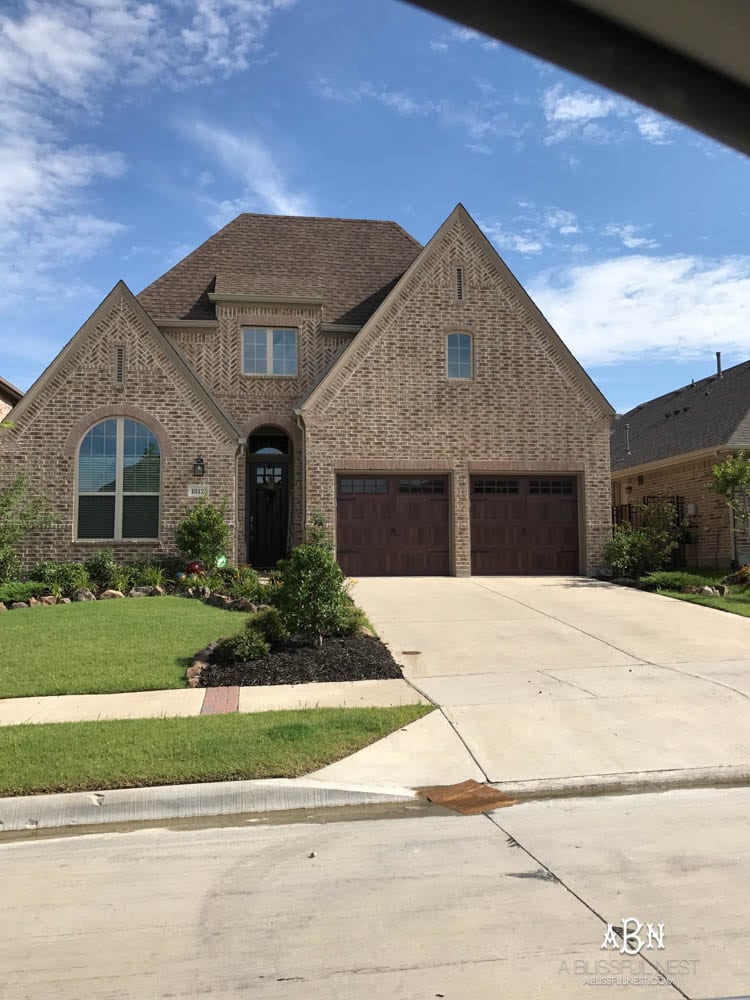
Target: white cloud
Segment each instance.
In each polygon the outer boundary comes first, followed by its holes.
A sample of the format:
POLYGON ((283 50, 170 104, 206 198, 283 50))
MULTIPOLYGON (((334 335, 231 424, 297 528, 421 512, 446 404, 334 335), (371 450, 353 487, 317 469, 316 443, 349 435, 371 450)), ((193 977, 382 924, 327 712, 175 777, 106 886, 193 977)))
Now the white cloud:
MULTIPOLYGON (((576 213, 554 206, 540 211, 531 202, 521 201, 517 203, 522 210, 520 214, 507 221, 493 220, 484 220, 480 222, 481 227, 491 241, 502 251, 511 251, 527 255, 534 255, 551 246, 560 246, 559 237, 565 237, 580 232, 576 213)), ((573 249, 564 244, 563 249, 573 249)))
POLYGON ((675 128, 671 122, 631 102, 613 95, 581 90, 565 92, 562 83, 558 83, 544 91, 542 98, 542 109, 548 125, 548 131, 544 139, 546 146, 574 138, 591 143, 604 143, 620 141, 633 127, 642 138, 653 144, 662 145, 670 143, 669 133, 675 128))
POLYGON ((453 27, 447 32, 430 42, 430 48, 439 53, 444 53, 454 44, 478 43, 482 49, 490 51, 499 47, 498 41, 468 27, 453 27))
POLYGON ((649 248, 655 248, 659 246, 658 242, 648 237, 639 235, 641 228, 631 224, 622 225, 614 224, 609 224, 603 231, 604 236, 613 236, 621 240, 622 244, 628 249, 649 248))
POLYGON ((185 136, 195 142, 200 149, 210 149, 212 158, 217 157, 227 171, 238 177, 244 186, 239 198, 212 203, 212 218, 215 224, 223 225, 240 212, 264 210, 289 215, 313 214, 314 210, 309 196, 303 192, 293 192, 284 177, 280 165, 273 157, 267 146, 257 137, 249 134, 242 135, 199 121, 193 121, 181 127, 185 136))
MULTIPOLYGON (((91 209, 91 190, 98 183, 119 179, 127 165, 121 153, 71 141, 68 136, 77 116, 95 124, 108 101, 123 100, 158 79, 163 86, 180 88, 245 69, 251 56, 260 50, 274 12, 291 4, 294 0, 166 0, 162 3, 133 0, 22 0, 0 14, 0 264, 11 292, 24 281, 40 295, 67 296, 82 285, 78 279, 60 280, 56 288, 50 272, 75 260, 88 259, 124 228, 115 221, 97 217, 91 209)), ((271 180, 265 185, 273 198, 271 180)))
POLYGON ((750 257, 733 257, 711 260, 695 256, 658 257, 634 255, 546 273, 528 284, 531 295, 576 356, 586 365, 608 364, 647 357, 689 360, 715 348, 742 356, 750 356, 750 328, 746 320, 750 310, 750 257))

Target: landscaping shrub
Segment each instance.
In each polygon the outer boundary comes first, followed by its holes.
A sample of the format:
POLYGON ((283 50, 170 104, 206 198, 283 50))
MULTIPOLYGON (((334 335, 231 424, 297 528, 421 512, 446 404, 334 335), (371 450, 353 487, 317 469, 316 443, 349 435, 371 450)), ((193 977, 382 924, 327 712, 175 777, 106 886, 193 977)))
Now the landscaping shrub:
POLYGON ((305 544, 314 545, 333 551, 333 543, 323 514, 319 512, 313 512, 310 518, 310 521, 305 530, 305 544))
POLYGON ((0 585, 0 602, 9 605, 15 602, 26 602, 32 597, 37 598, 49 592, 48 586, 38 581, 31 581, 27 582, 10 582, 0 585))
POLYGON ((71 566, 71 592, 80 589, 91 589, 94 585, 86 568, 83 564, 73 563, 71 566))
POLYGON ((112 589, 124 593, 135 583, 134 571, 129 567, 116 563, 111 572, 109 585, 102 589, 112 589))
POLYGON ((634 527, 628 523, 617 525, 613 537, 605 546, 604 555, 616 576, 638 578, 649 572, 661 569, 672 555, 685 528, 679 522, 675 504, 666 498, 659 498, 639 505, 640 527, 634 527))
POLYGON ((245 629, 258 631, 269 643, 276 643, 281 642, 288 638, 288 629, 278 608, 270 607, 249 615, 245 629))
POLYGON ((114 557, 112 549, 102 549, 83 563, 92 583, 98 588, 102 590, 111 588, 122 589, 114 586, 113 576, 120 567, 114 557))
POLYGON ((232 665, 236 663, 262 658, 268 655, 270 651, 270 644, 258 629, 245 627, 239 634, 221 640, 213 650, 213 661, 221 665, 232 665))
POLYGON ((163 587, 166 579, 165 570, 160 566, 148 563, 143 565, 131 567, 134 586, 163 587))
POLYGON ((231 532, 226 520, 228 505, 226 497, 218 507, 205 498, 201 498, 186 517, 181 521, 176 530, 175 541, 178 548, 187 560, 200 561, 205 567, 214 567, 219 556, 224 554, 230 544, 231 532))
POLYGON ((725 577, 723 582, 732 585, 750 585, 750 564, 745 564, 732 573, 725 577))
POLYGON ((256 571, 248 567, 244 567, 235 571, 235 576, 227 582, 227 593, 236 599, 241 598, 246 598, 252 601, 258 601, 258 596, 260 585, 259 577, 256 571))
POLYGON ((53 592, 52 588, 58 588, 61 595, 69 595, 76 587, 76 581, 80 572, 80 564, 73 562, 64 562, 46 561, 33 568, 30 574, 31 579, 42 582, 50 588, 50 592, 53 592))
POLYGON ((341 620, 339 628, 334 634, 341 637, 359 635, 365 628, 370 629, 370 624, 363 610, 356 605, 347 594, 347 601, 344 606, 341 620))
POLYGON ((696 586, 700 587, 706 585, 707 581, 704 577, 684 571, 654 571, 641 577, 641 583, 648 589, 673 590, 678 591, 684 586, 696 586))
POLYGON ((330 550, 324 546, 303 544, 293 550, 289 559, 279 563, 281 582, 275 601, 281 612, 289 632, 317 645, 321 645, 324 636, 337 634, 346 620, 348 596, 345 589, 344 574, 334 559, 330 550))

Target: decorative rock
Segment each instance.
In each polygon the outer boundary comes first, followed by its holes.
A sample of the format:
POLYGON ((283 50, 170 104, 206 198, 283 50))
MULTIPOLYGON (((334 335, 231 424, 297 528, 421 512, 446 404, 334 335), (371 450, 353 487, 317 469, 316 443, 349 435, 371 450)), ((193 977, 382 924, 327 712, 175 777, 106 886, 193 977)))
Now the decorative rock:
POLYGON ((57 598, 52 595, 44 595, 39 600, 39 604, 47 606, 52 606, 57 604, 57 598))
POLYGON ((67 597, 64 597, 59 599, 58 603, 61 604, 69 604, 71 603, 71 599, 67 597))
POLYGON ((120 591, 115 589, 107 589, 100 594, 99 599, 102 600, 108 600, 113 599, 124 598, 124 594, 120 591))
POLYGON ((36 598, 32 597, 31 596, 28 600, 28 606, 30 607, 37 606, 41 603, 36 598))
POLYGON ((28 603, 20 602, 14 602, 10 605, 12 610, 16 610, 25 609, 29 607, 28 603))
POLYGON ((196 589, 192 587, 188 587, 184 592, 184 596, 191 598, 198 596, 196 589))
POLYGON ((158 585, 151 587, 151 596, 164 596, 165 592, 166 592, 164 588, 158 585))
POLYGON ((199 597, 204 600, 208 600, 211 596, 211 589, 207 586, 204 585, 197 588, 199 597))
POLYGON ((217 594, 212 594, 207 603, 215 607, 229 609, 233 603, 233 599, 225 595, 217 594))
POLYGON ((707 596, 716 596, 715 592, 713 588, 709 586, 704 586, 699 589, 700 594, 707 596))
POLYGON ((151 596, 151 587, 147 586, 138 586, 134 587, 129 591, 127 596, 132 598, 141 597, 146 597, 151 596))
POLYGON ((714 589, 718 594, 718 596, 724 597, 728 596, 730 592, 730 589, 727 585, 721 584, 715 586, 714 589))
POLYGON ((0 602, 0 612, 7 611, 8 609, 4 603, 2 602, 0 602))
POLYGON ((244 612, 255 613, 258 609, 257 607, 249 598, 243 597, 233 600, 231 606, 231 610, 244 612))
POLYGON ((73 593, 72 600, 76 602, 87 602, 96 600, 95 596, 88 588, 80 588, 73 593))

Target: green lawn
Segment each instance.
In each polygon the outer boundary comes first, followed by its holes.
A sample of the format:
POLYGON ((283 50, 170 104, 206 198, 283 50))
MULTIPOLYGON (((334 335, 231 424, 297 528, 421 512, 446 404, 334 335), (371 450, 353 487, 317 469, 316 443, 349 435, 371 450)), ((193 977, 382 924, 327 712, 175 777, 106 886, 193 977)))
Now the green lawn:
POLYGON ((664 595, 691 603, 698 604, 740 615, 750 617, 750 591, 740 590, 740 588, 734 588, 734 592, 729 597, 714 597, 692 594, 684 594, 679 592, 664 590, 659 592, 664 595))
POLYGON ((318 709, 178 718, 27 725, 0 728, 0 796, 180 783, 300 776, 348 755, 431 712, 433 706, 414 705, 392 708, 318 709))
POLYGON ((214 639, 239 631, 245 620, 246 615, 206 606, 202 602, 167 596, 163 597, 103 601, 33 608, 8 612, 0 615, 0 697, 65 694, 101 693, 178 688, 186 686, 186 669, 194 654, 214 639))

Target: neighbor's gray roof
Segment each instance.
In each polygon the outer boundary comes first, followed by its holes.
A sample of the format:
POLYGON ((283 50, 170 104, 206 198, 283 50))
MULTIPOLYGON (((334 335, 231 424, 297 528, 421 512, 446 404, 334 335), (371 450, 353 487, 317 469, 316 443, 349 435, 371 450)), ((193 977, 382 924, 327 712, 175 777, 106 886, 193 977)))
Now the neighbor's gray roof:
POLYGON ((24 393, 14 385, 1 376, 0 377, 0 394, 5 396, 16 403, 23 397, 24 393))
POLYGON ((362 325, 420 252, 422 246, 394 222, 369 220, 241 214, 136 296, 153 318, 215 319, 214 305, 207 296, 209 292, 309 299, 323 302, 323 322, 362 325))
POLYGON ((721 379, 716 374, 639 405, 616 420, 611 437, 611 466, 613 472, 713 447, 726 446, 740 448, 750 447, 750 360, 725 370, 721 379), (629 424, 630 456, 626 452, 625 424, 629 424))

